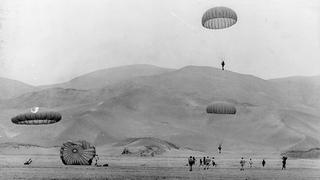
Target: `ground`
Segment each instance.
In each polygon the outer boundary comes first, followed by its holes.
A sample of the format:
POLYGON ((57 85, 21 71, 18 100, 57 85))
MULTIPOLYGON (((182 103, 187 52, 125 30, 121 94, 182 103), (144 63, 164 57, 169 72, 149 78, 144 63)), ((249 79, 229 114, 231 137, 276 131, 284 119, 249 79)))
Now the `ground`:
POLYGON ((292 159, 288 160, 287 169, 281 171, 281 159, 268 157, 266 168, 261 168, 261 158, 253 159, 254 167, 250 169, 248 163, 244 172, 239 170, 239 160, 232 157, 228 159, 223 156, 215 155, 218 167, 205 170, 198 166, 199 161, 192 172, 188 172, 187 157, 172 156, 144 157, 110 156, 100 155, 100 164, 108 163, 110 167, 78 166, 66 166, 62 164, 57 154, 45 155, 35 155, 18 154, 14 155, 0 155, 0 167, 1 171, 0 175, 0 179, 140 179, 219 179, 286 179, 290 180, 297 179, 320 179, 320 160, 312 160, 292 159), (30 157, 34 160, 30 166, 24 166, 22 163, 30 157))

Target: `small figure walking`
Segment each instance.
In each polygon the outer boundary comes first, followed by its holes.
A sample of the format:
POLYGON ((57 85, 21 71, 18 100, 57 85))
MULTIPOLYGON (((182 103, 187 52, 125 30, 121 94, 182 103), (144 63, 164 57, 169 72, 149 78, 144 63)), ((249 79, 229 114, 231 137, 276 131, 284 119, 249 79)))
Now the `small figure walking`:
POLYGON ((263 159, 262 164, 263 168, 264 167, 266 163, 265 159, 263 159))
POLYGON ((224 70, 225 62, 223 61, 221 62, 222 70, 224 70))
POLYGON ((214 157, 212 157, 212 166, 215 167, 216 165, 215 160, 214 162, 214 157))
POLYGON ((202 166, 202 159, 200 158, 199 162, 200 162, 199 166, 202 166))
POLYGON ((250 168, 252 168, 253 162, 251 158, 250 158, 249 162, 250 168))
POLYGON ((282 170, 286 169, 286 162, 287 158, 288 157, 284 156, 282 158, 282 170))
POLYGON ((192 166, 194 165, 195 161, 195 160, 191 155, 188 159, 189 169, 189 171, 192 171, 192 166))
POLYGON ((243 157, 242 157, 240 161, 240 165, 241 165, 240 171, 244 171, 244 169, 245 161, 243 157))
POLYGON ((192 157, 193 161, 192 165, 194 165, 195 167, 196 163, 196 158, 194 156, 192 157))
POLYGON ((95 166, 98 166, 98 163, 99 157, 97 153, 94 157, 95 159, 95 166))
POLYGON ((222 144, 219 144, 218 149, 219 151, 219 155, 221 152, 222 148, 222 144))
POLYGON ((205 160, 205 169, 204 167, 205 171, 207 169, 208 171, 210 164, 211 160, 207 155, 207 158, 205 160))

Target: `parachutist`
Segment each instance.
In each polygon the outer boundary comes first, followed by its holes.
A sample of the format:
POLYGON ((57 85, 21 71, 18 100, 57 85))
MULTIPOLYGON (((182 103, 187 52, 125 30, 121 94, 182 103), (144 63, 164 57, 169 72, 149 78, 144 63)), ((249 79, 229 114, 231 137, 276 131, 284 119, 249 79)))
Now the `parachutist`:
POLYGON ((236 108, 233 104, 225 102, 216 102, 212 103, 213 104, 207 106, 206 111, 209 114, 236 114, 236 108))
POLYGON ((222 149, 222 145, 220 143, 218 147, 219 153, 220 154, 222 149))
POLYGON ((223 61, 221 62, 222 70, 224 70, 225 62, 223 61))

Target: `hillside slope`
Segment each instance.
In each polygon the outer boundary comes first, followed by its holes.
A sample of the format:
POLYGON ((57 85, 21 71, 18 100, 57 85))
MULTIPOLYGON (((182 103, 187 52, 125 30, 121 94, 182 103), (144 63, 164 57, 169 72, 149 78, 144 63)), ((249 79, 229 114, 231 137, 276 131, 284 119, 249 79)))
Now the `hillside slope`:
POLYGON ((18 96, 22 94, 36 90, 36 87, 23 83, 18 81, 5 78, 0 78, 0 99, 6 99, 18 96))
MULTIPOLYGON (((11 141, 23 143, 36 143, 42 145, 58 145, 69 139, 85 139, 98 145, 108 144, 129 138, 149 137, 158 138, 176 144, 181 147, 204 151, 215 151, 218 144, 222 143, 225 150, 272 149, 280 152, 289 149, 308 149, 320 146, 320 114, 314 104, 306 103, 294 97, 288 96, 281 85, 273 81, 268 81, 252 76, 206 67, 189 66, 181 69, 155 75, 134 77, 113 82, 103 87, 87 90, 56 88, 51 88, 27 94, 8 100, 1 114, 0 128, 5 129, 6 133, 1 134, 0 141, 11 141), (59 123, 46 126, 18 126, 10 123, 10 118, 16 114, 28 110, 30 106, 40 106, 40 108, 51 108, 61 113, 64 117, 59 123), (208 115, 205 110, 207 105, 214 101, 226 101, 235 105, 237 109, 236 115, 208 115)), ((318 94, 309 94, 316 98, 318 94)))
POLYGON ((75 78, 69 81, 64 83, 44 86, 40 86, 40 88, 69 88, 83 90, 101 88, 117 82, 131 79, 136 77, 149 76, 156 75, 172 71, 172 69, 168 69, 150 65, 137 64, 139 65, 131 65, 112 68, 104 69, 85 74, 75 78))
POLYGON ((278 87, 280 91, 281 91, 289 97, 293 99, 298 103, 303 105, 310 106, 320 109, 320 76, 314 76, 312 77, 294 77, 275 79, 269 80, 273 83, 278 87))

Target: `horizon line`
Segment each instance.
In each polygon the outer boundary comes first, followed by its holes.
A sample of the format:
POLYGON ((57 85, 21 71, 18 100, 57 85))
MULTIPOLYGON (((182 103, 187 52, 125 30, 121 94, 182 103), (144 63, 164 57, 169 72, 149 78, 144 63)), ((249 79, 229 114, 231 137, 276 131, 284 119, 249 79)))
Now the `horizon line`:
MULTIPOLYGON (((0 78, 6 79, 19 82, 30 86, 38 87, 45 86, 49 86, 59 84, 67 83, 76 78, 86 75, 99 71, 114 69, 123 67, 138 66, 151 66, 175 71, 178 70, 188 67, 205 67, 215 69, 219 69, 219 70, 221 69, 215 66, 211 66, 193 65, 189 65, 183 66, 179 68, 167 68, 165 67, 152 64, 128 64, 126 65, 114 66, 110 67, 93 70, 70 78, 70 79, 66 81, 56 82, 48 84, 41 84, 37 85, 30 83, 25 82, 21 80, 14 79, 6 77, 0 76, 0 78)), ((255 77, 258 78, 269 81, 272 80, 280 79, 295 78, 300 78, 298 77, 304 78, 302 77, 309 78, 316 77, 320 76, 320 74, 314 75, 299 75, 285 76, 273 78, 264 78, 257 76, 253 74, 239 73, 241 72, 232 71, 228 69, 225 70, 234 73, 245 75, 250 75, 255 77)))

